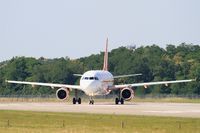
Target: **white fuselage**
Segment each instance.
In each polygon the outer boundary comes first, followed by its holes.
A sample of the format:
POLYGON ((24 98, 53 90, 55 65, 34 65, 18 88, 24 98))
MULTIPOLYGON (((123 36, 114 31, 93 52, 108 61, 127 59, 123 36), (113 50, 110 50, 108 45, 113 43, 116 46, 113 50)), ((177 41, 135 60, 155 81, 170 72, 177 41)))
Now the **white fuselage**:
POLYGON ((91 70, 93 71, 88 71, 83 74, 80 80, 80 85, 82 89, 86 94, 90 96, 101 95, 106 95, 110 93, 109 87, 112 87, 114 83, 114 79, 112 74, 110 72, 101 70, 91 70))

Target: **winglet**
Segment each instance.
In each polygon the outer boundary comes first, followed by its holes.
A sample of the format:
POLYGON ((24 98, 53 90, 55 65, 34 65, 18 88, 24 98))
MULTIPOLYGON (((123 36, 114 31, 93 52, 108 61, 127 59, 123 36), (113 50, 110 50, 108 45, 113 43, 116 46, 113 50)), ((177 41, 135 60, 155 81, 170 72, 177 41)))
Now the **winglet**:
POLYGON ((104 62, 103 69, 104 71, 108 71, 108 37, 106 41, 106 46, 104 56, 104 62))

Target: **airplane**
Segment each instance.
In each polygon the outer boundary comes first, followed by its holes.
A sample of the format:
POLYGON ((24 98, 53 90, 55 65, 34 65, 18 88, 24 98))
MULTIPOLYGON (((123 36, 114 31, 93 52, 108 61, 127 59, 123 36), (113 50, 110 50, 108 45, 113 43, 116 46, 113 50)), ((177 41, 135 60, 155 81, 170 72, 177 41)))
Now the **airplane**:
POLYGON ((92 70, 88 71, 83 74, 74 74, 74 76, 78 76, 81 77, 80 80, 80 85, 59 84, 51 83, 32 82, 22 81, 18 81, 6 80, 7 83, 18 84, 30 85, 35 86, 45 86, 53 88, 57 88, 56 95, 58 99, 63 100, 69 98, 69 93, 73 88, 75 91, 75 96, 73 99, 73 104, 81 104, 81 98, 77 96, 77 91, 79 90, 84 92, 84 93, 90 97, 89 104, 94 104, 94 102, 93 97, 99 95, 106 95, 110 94, 110 92, 115 90, 119 90, 119 95, 115 100, 115 104, 124 104, 124 101, 130 101, 133 97, 134 99, 134 91, 132 88, 140 86, 144 86, 146 88, 149 86, 154 85, 158 85, 162 84, 168 86, 168 84, 181 83, 185 82, 189 82, 196 81, 193 79, 184 80, 164 81, 154 82, 136 83, 130 84, 114 85, 114 79, 126 77, 137 76, 143 75, 141 74, 133 74, 125 75, 113 76, 108 70, 108 37, 106 41, 106 46, 104 56, 104 60, 103 69, 101 70, 92 70))

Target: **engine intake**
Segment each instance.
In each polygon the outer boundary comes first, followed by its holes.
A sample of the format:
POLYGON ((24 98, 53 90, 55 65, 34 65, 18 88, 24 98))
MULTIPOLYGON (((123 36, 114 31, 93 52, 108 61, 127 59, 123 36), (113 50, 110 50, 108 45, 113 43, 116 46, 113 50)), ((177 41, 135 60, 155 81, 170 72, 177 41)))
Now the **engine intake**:
POLYGON ((69 90, 65 88, 61 88, 56 91, 56 95, 58 99, 63 100, 67 99, 69 96, 69 90))
POLYGON ((126 101, 127 101, 131 100, 134 96, 134 91, 130 88, 125 88, 121 90, 121 97, 126 101))

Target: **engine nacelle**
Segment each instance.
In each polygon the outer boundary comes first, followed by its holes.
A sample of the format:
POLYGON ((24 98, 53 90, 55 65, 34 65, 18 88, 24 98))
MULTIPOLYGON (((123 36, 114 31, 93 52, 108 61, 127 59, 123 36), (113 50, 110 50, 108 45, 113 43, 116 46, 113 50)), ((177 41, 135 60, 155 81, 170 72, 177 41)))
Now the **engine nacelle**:
POLYGON ((134 91, 130 88, 125 88, 121 90, 121 94, 120 94, 122 98, 126 101, 127 101, 131 100, 134 96, 134 91))
POLYGON ((69 96, 69 89, 65 88, 61 88, 56 91, 56 95, 58 99, 63 100, 67 99, 69 96))

